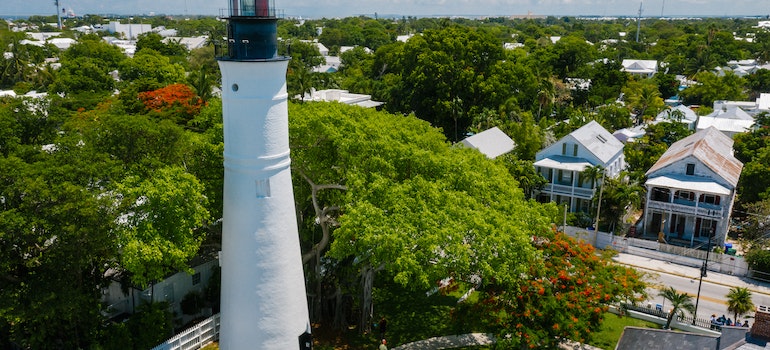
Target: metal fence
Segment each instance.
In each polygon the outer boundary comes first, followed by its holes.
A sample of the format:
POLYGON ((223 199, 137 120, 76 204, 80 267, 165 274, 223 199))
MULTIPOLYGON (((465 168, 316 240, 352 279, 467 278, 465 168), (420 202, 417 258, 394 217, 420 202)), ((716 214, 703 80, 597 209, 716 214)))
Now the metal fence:
MULTIPOLYGON (((689 324, 708 329, 719 331, 721 331, 721 327, 718 325, 711 325, 710 319, 696 318, 693 324, 693 316, 689 315, 682 316, 676 315, 675 320, 681 323, 689 324)), ((641 306, 632 304, 622 303, 620 307, 623 309, 636 311, 642 313, 666 319, 668 316, 667 312, 661 309, 641 306)))
POLYGON ((220 322, 220 314, 216 314, 167 340, 151 349, 152 350, 197 350, 217 340, 219 336, 220 322))

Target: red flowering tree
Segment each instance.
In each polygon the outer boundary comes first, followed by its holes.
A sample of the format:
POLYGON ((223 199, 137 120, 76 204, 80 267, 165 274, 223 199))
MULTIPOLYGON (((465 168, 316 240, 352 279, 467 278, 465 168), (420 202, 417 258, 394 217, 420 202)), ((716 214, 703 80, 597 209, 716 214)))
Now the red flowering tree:
POLYGON ((473 311, 476 315, 488 315, 484 322, 499 333, 498 344, 504 348, 555 348, 563 338, 584 342, 600 327, 603 315, 608 309, 608 305, 622 301, 643 300, 645 296, 645 284, 642 279, 643 274, 633 269, 613 263, 609 254, 598 255, 592 246, 582 241, 577 241, 559 231, 547 237, 533 237, 533 245, 541 252, 542 260, 531 265, 528 281, 517 286, 492 285, 481 290, 482 298, 473 311))
POLYGON ((171 84, 156 90, 139 93, 138 98, 144 105, 146 110, 152 114, 175 121, 176 123, 184 125, 198 114, 204 103, 200 97, 187 84, 171 84))

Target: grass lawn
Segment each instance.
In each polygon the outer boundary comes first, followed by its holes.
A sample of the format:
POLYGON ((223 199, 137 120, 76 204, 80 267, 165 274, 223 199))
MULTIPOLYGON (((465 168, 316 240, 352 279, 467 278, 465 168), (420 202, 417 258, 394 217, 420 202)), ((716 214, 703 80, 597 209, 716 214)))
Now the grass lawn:
POLYGON ((661 327, 657 324, 633 318, 627 316, 621 317, 611 313, 607 313, 600 331, 594 335, 593 339, 588 343, 590 345, 604 349, 614 349, 623 331, 626 326, 631 326, 660 329, 661 327))

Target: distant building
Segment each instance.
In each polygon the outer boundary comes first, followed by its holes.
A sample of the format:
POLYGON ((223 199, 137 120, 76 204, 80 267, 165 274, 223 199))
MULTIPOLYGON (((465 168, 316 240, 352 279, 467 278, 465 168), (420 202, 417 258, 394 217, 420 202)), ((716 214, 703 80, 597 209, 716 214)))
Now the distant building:
POLYGON ((499 156, 507 153, 513 150, 515 146, 514 141, 500 129, 496 127, 494 127, 463 139, 459 144, 478 150, 489 158, 493 159, 499 156))
POLYGON ((735 134, 742 133, 752 130, 755 123, 754 118, 739 107, 728 107, 730 108, 716 109, 710 115, 702 116, 698 119, 696 130, 704 130, 710 127, 714 127, 726 135, 732 138, 735 134))
POLYGON ((597 181, 585 177, 583 173, 588 167, 601 166, 604 170, 604 174, 608 177, 617 177, 626 166, 623 151, 623 144, 599 124, 594 120, 537 153, 534 165, 537 172, 549 181, 543 189, 533 194, 541 202, 555 202, 568 205, 570 212, 589 212, 590 204, 596 190, 597 181))
POLYGON ((118 33, 127 39, 132 40, 137 39, 140 34, 147 33, 152 31, 152 26, 149 24, 122 24, 116 21, 111 21, 106 29, 109 33, 114 34, 118 33))
POLYGON ((683 123, 687 126, 689 130, 695 130, 696 124, 698 120, 698 116, 693 110, 686 106, 681 104, 676 106, 669 108, 661 112, 656 116, 655 121, 658 122, 679 122, 683 123))
POLYGON ((315 101, 338 102, 350 105, 355 105, 367 108, 374 108, 379 107, 385 103, 371 100, 371 95, 359 94, 351 93, 346 90, 332 89, 327 90, 319 90, 317 91, 313 90, 310 95, 306 95, 304 99, 306 101, 315 101))
POLYGON ((175 42, 180 44, 189 50, 199 49, 205 46, 208 42, 208 36, 204 36, 190 37, 175 37, 173 36, 164 38, 163 41, 164 43, 175 42))
POLYGON ((651 77, 657 72, 658 68, 658 62, 655 60, 653 60, 623 59, 622 64, 622 70, 631 74, 643 77, 651 77))

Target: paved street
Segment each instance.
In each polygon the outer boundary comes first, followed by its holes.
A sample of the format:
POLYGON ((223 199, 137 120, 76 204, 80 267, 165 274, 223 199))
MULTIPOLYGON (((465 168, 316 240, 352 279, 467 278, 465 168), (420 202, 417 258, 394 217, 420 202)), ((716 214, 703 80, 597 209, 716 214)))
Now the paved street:
MULTIPOLYGON (((680 292, 686 292, 694 297, 697 295, 700 272, 698 268, 679 265, 642 256, 621 253, 613 259, 619 263, 635 267, 651 273, 653 280, 649 282, 657 284, 648 290, 650 297, 649 303, 653 305, 660 304, 666 309, 665 302, 662 297, 658 296, 660 289, 671 286, 680 292)), ((709 271, 707 275, 703 280, 698 308, 698 318, 707 318, 712 314, 732 316, 727 313, 726 296, 730 287, 738 286, 746 287, 752 292, 754 305, 770 305, 770 283, 761 282, 746 278, 709 271)))

